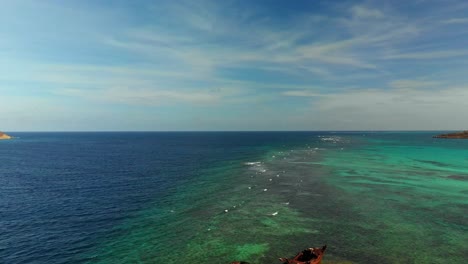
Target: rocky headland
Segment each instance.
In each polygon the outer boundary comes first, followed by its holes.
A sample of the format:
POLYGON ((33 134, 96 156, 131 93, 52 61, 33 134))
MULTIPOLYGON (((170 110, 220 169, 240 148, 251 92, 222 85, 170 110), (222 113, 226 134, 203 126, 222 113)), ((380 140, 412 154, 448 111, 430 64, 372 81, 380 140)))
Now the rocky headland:
POLYGON ((0 131, 0 140, 5 139, 11 139, 11 136, 8 135, 0 131))
POLYGON ((450 133, 433 136, 435 138, 453 139, 468 139, 468 130, 466 130, 466 131, 450 133))

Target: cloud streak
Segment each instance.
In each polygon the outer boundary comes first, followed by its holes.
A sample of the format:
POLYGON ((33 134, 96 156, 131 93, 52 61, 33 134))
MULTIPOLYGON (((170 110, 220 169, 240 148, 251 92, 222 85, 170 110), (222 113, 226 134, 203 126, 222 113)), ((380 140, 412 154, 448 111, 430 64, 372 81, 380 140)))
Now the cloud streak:
POLYGON ((468 50, 448 50, 446 51, 439 51, 423 52, 407 53, 388 55, 383 58, 386 59, 413 59, 424 60, 437 59, 450 58, 463 56, 467 56, 468 54, 468 50))
POLYGON ((452 18, 442 21, 443 24, 467 24, 468 22, 468 18, 452 18))

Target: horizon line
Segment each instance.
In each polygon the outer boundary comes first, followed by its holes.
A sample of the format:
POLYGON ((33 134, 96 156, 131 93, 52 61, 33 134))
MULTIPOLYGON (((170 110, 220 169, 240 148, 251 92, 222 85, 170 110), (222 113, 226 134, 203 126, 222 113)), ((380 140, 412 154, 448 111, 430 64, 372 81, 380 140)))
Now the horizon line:
POLYGON ((4 131, 2 132, 15 133, 204 133, 241 132, 245 133, 246 132, 428 132, 451 131, 466 131, 463 129, 453 129, 441 130, 437 129, 417 130, 383 130, 377 129, 379 130, 32 130, 4 131))

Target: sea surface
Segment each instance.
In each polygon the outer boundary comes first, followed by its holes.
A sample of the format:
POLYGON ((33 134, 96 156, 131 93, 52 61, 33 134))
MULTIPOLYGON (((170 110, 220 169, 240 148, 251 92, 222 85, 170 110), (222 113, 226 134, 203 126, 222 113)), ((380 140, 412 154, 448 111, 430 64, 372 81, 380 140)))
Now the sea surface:
POLYGON ((290 257, 306 247, 329 245, 322 263, 468 263, 468 140, 448 140, 431 138, 436 132, 184 132, 98 133, 24 133, 11 133, 13 140, 0 141, 0 263, 207 263, 220 264, 240 260, 256 263, 279 263, 278 257, 290 257))

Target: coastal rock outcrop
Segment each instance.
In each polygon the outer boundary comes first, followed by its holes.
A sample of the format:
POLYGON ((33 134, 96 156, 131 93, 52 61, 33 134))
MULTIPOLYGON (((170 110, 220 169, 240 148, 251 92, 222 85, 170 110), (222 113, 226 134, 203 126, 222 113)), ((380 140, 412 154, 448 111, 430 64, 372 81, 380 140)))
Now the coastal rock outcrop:
POLYGON ((452 133, 442 134, 434 136, 432 137, 435 138, 454 139, 468 139, 468 130, 464 130, 466 131, 452 133))
POLYGON ((279 260, 284 264, 320 264, 323 257, 326 249, 328 247, 325 245, 322 247, 308 248, 298 253, 295 257, 290 259, 284 258, 280 258, 279 260))
MULTIPOLYGON (((320 247, 310 248, 306 249, 301 252, 300 252, 294 257, 290 259, 284 258, 279 258, 280 261, 284 264, 321 264, 321 261, 324 255, 324 254, 327 247, 326 245, 322 247, 320 247)), ((231 264, 250 264, 249 262, 239 261, 234 261, 236 262, 231 262, 231 264)))
POLYGON ((0 140, 5 139, 11 139, 11 136, 8 135, 0 131, 0 140))

